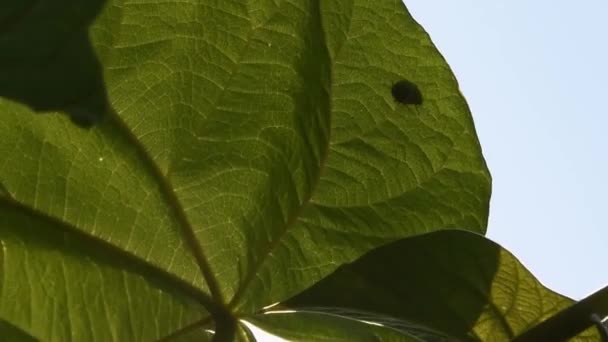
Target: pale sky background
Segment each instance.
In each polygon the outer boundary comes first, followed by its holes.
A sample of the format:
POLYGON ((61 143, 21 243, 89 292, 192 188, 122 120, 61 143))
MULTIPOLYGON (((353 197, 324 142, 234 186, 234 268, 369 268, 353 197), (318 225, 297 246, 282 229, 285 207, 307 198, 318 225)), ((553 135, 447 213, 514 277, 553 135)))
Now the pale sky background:
POLYGON ((471 108, 485 157, 493 177, 493 189, 488 236, 512 252, 549 288, 579 300, 608 284, 608 225, 604 216, 608 210, 608 108, 608 0, 565 1, 561 0, 462 0, 458 1, 434 0, 404 0, 413 16, 423 25, 453 69, 471 108))

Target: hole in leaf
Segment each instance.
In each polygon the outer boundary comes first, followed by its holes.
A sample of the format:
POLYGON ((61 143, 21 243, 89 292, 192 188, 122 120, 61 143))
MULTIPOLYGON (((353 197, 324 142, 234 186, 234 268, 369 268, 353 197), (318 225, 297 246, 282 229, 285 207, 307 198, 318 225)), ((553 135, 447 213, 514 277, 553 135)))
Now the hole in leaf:
POLYGON ((405 80, 401 80, 392 85, 391 92, 394 100, 402 104, 413 104, 418 105, 422 104, 423 100, 422 94, 417 86, 413 83, 409 81, 405 80))

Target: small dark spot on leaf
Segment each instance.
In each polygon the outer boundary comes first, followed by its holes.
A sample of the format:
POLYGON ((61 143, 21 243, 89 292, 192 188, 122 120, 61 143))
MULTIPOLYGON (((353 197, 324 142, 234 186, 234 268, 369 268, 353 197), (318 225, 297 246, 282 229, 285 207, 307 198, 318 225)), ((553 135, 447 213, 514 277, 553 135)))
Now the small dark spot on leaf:
POLYGON ((405 80, 401 80, 393 84, 391 91, 394 100, 402 104, 413 104, 418 105, 422 104, 423 100, 422 94, 417 86, 413 83, 409 81, 405 80))

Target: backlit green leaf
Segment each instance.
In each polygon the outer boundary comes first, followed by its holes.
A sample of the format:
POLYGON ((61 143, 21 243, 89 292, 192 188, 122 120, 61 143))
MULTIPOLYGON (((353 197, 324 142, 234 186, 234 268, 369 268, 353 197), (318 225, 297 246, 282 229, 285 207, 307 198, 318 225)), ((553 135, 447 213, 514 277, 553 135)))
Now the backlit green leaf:
MULTIPOLYGON (((57 303, 40 306, 36 314, 51 318, 40 324, 4 300, 0 304, 0 319, 45 341, 84 337, 102 341, 117 335, 133 342, 170 334, 200 319, 207 323, 207 310, 229 310, 240 318, 300 292, 348 262, 385 242, 456 226, 484 233, 491 185, 468 108, 445 61, 399 0, 197 1, 139 1, 109 0, 89 34, 101 65, 111 108, 105 121, 87 131, 75 129, 62 116, 34 116, 27 106, 0 98, 0 182, 4 189, 0 208, 8 213, 19 207, 21 216, 1 222, 10 257, 2 266, 2 273, 23 271, 19 292, 13 280, 1 283, 0 294, 9 293, 30 308, 32 296, 57 303), (393 100, 392 85, 403 79, 416 85, 423 99, 421 104, 405 104, 393 100), (37 247, 36 243, 18 243, 40 235, 53 237, 53 247, 37 247), (29 279, 48 279, 54 291, 29 279), (91 248, 80 248, 79 240, 93 241, 91 248), (142 322, 150 322, 154 329, 142 331, 142 322), (115 317, 101 310, 111 306, 115 317), (92 295, 97 305, 87 310, 92 295), (151 270, 140 275, 140 266, 151 270)), ((56 87, 74 86, 67 80, 56 87)))

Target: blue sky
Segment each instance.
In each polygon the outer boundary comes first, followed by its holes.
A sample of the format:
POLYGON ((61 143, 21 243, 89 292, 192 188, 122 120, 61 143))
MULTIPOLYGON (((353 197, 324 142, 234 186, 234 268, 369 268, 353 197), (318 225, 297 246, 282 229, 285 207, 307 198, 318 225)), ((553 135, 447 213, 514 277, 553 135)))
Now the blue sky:
POLYGON ((561 1, 535 0, 495 0, 491 1, 473 0, 450 1, 428 0, 404 0, 410 11, 426 29, 453 69, 472 111, 483 150, 493 176, 493 191, 488 236, 510 250, 546 285, 557 292, 579 299, 608 284, 608 273, 605 266, 608 241, 608 230, 604 216, 608 210, 608 111, 605 104, 608 99, 608 45, 605 38, 608 33, 608 0, 561 1))

